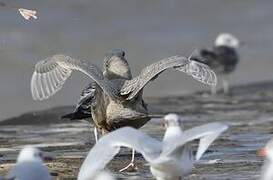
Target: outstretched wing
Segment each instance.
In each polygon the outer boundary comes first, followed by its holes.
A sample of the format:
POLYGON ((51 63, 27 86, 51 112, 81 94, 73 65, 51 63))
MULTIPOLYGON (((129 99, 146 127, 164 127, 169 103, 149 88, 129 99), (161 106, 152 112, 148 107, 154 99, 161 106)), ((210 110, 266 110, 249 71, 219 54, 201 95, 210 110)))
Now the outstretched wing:
POLYGON ((91 118, 91 106, 96 103, 95 94, 96 88, 97 86, 95 82, 91 82, 90 84, 83 89, 81 94, 79 102, 78 102, 74 111, 74 112, 62 116, 62 118, 67 118, 71 120, 79 120, 87 118, 91 118))
POLYGON ((199 146, 196 155, 196 160, 199 160, 203 154, 207 149, 212 142, 222 133, 226 130, 227 130, 228 126, 222 123, 210 123, 208 124, 202 125, 185 131, 182 133, 180 137, 177 137, 170 140, 163 148, 162 155, 167 156, 168 156, 177 152, 179 152, 184 145, 189 142, 196 139, 200 139, 199 146))
POLYGON ((190 59, 180 56, 171 56, 173 57, 166 58, 155 63, 145 68, 141 71, 140 75, 130 80, 125 81, 124 85, 121 89, 121 95, 128 95, 127 99, 131 99, 135 97, 145 86, 148 82, 155 79, 161 73, 167 69, 172 68, 176 70, 181 71, 191 76, 195 79, 205 84, 214 85, 216 85, 217 81, 216 74, 206 65, 202 63, 190 60, 190 59))
POLYGON ((106 165, 119 151, 121 146, 132 148, 141 153, 145 159, 149 162, 160 155, 162 145, 161 142, 145 134, 140 131, 133 128, 128 127, 124 127, 110 133, 102 137, 95 145, 90 151, 83 163, 79 171, 78 180, 91 179, 106 166, 106 165))
POLYGON ((103 74, 99 68, 92 64, 86 61, 77 60, 65 55, 59 54, 60 55, 55 55, 37 63, 35 66, 35 70, 32 76, 31 83, 31 88, 32 96, 34 100, 42 100, 47 99, 61 89, 63 85, 74 69, 75 70, 80 71, 87 75, 95 81, 103 90, 107 94, 112 97, 118 98, 119 94, 115 87, 108 80, 104 79, 103 74))

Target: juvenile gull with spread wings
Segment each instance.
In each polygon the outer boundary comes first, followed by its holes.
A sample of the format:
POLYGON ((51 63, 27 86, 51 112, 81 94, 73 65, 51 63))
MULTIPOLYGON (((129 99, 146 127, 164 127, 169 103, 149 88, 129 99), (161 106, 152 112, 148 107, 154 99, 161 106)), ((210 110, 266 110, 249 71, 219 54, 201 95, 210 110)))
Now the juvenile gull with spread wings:
POLYGON ((147 135, 136 129, 125 127, 110 133, 101 138, 90 151, 83 163, 79 171, 78 180, 84 180, 91 179, 107 165, 119 151, 121 147, 127 147, 132 148, 141 153, 150 166, 151 173, 159 180, 175 180, 180 179, 190 173, 195 162, 199 160, 212 142, 229 127, 227 125, 220 123, 211 123, 203 125, 184 131, 180 128, 181 120, 179 116, 175 114, 170 114, 164 117, 166 131, 162 142, 147 135), (200 139, 195 157, 193 154, 190 142, 196 139, 200 139))
POLYGON ((143 88, 151 81, 157 78, 159 74, 168 69, 174 69, 185 73, 197 80, 205 84, 216 86, 217 80, 215 73, 205 64, 180 56, 174 56, 163 59, 143 69, 139 75, 133 78, 127 61, 125 57, 125 52, 119 49, 115 49, 107 53, 104 60, 104 73, 96 66, 90 62, 76 59, 61 54, 55 55, 37 63, 31 81, 31 89, 33 100, 43 100, 48 98, 61 89, 64 83, 75 69, 89 76, 92 80, 92 84, 90 87, 90 92, 87 98, 83 98, 83 102, 87 104, 90 100, 91 117, 95 125, 103 134, 125 126, 130 126, 138 129, 151 119, 146 105, 142 97, 143 88))

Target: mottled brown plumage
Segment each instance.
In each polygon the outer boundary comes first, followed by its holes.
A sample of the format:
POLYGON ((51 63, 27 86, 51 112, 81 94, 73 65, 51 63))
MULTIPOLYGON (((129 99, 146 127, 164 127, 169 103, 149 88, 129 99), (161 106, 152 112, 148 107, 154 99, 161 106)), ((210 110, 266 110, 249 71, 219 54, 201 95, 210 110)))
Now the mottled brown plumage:
POLYGON ((31 84, 31 88, 33 99, 38 100, 42 100, 48 98, 60 90, 65 81, 71 74, 74 69, 82 72, 89 76, 94 82, 92 94, 89 98, 91 106, 91 116, 97 128, 104 132, 112 131, 121 127, 128 126, 139 128, 145 124, 150 118, 147 107, 142 98, 142 92, 147 83, 157 78, 159 74, 167 69, 172 68, 176 70, 181 71, 189 75, 203 83, 211 85, 215 85, 217 81, 215 73, 206 65, 191 60, 181 56, 175 56, 164 59, 145 68, 141 71, 140 75, 133 78, 127 61, 125 58, 125 53, 121 50, 113 50, 106 54, 104 62, 104 73, 96 66, 87 61, 77 60, 65 55, 55 55, 43 61, 38 62, 35 67, 35 71, 32 77, 31 84))

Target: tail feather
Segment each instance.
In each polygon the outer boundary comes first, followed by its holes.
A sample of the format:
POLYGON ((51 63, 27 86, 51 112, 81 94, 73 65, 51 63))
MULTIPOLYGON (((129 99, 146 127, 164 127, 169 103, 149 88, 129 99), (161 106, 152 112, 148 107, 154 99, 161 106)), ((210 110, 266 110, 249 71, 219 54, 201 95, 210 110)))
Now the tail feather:
POLYGON ((89 114, 79 113, 75 112, 77 113, 73 112, 75 113, 71 113, 61 116, 62 119, 77 120, 82 120, 87 118, 91 118, 91 115, 89 114))
POLYGON ((74 113, 71 113, 61 116, 61 119, 68 119, 73 120, 74 118, 74 113))

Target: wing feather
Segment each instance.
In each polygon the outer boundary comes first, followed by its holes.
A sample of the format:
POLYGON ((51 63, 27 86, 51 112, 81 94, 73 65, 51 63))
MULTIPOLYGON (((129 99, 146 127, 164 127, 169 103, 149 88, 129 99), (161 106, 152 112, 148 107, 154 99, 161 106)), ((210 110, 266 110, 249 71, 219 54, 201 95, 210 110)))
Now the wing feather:
POLYGON ((210 123, 203 125, 187 130, 182 133, 180 137, 177 137, 172 139, 163 147, 162 156, 168 156, 174 153, 179 151, 185 144, 191 141, 196 139, 200 139, 199 145, 196 156, 196 160, 199 160, 203 154, 207 149, 212 142, 222 133, 229 128, 228 127, 228 126, 222 123, 210 123))
POLYGON ((36 74, 38 73, 34 72, 31 79, 31 93, 33 97, 37 97, 40 95, 37 94, 36 83, 36 76, 37 78, 36 74))
POLYGON ((49 94, 50 94, 50 92, 49 87, 44 84, 47 84, 48 83, 46 78, 45 74, 41 74, 41 84, 42 84, 46 95, 49 94))
POLYGON ((96 91, 101 91, 101 89, 99 88, 97 88, 97 84, 94 82, 92 82, 82 90, 81 94, 80 99, 77 104, 75 110, 74 108, 74 112, 62 116, 62 118, 67 118, 72 120, 77 119, 79 119, 92 118, 91 109, 91 107, 96 105, 96 96, 95 98, 96 91))
POLYGON ((149 82, 157 78, 159 74, 166 70, 166 69, 173 68, 176 70, 181 71, 191 76, 195 79, 205 84, 212 85, 216 85, 217 81, 217 78, 215 73, 206 65, 189 59, 182 56, 173 56, 161 60, 145 68, 141 71, 140 75, 130 80, 125 81, 125 82, 121 89, 121 95, 128 95, 127 99, 131 99, 135 97, 146 85, 149 82))
POLYGON ((107 94, 112 97, 117 98, 119 97, 119 93, 112 83, 104 79, 103 75, 100 69, 91 63, 80 60, 77 60, 65 55, 55 55, 37 63, 35 66, 35 70, 32 76, 31 83, 31 90, 32 96, 34 100, 42 100, 47 99, 61 89, 65 82, 70 76, 73 70, 80 71, 87 75, 95 81, 103 90, 107 94))
POLYGON ((78 176, 78 180, 91 179, 106 166, 106 165, 119 151, 121 146, 132 148, 141 153, 148 162, 149 162, 158 157, 161 151, 162 146, 161 142, 135 129, 128 127, 124 127, 110 133, 102 137, 89 152, 80 169, 79 175, 78 176))
POLYGON ((47 79, 48 77, 49 87, 51 91, 51 94, 53 94, 55 90, 56 89, 57 89, 56 83, 53 77, 52 72, 48 72, 46 75, 47 79))
POLYGON ((54 91, 54 84, 53 86, 54 82, 53 84, 52 79, 50 74, 51 74, 49 71, 48 75, 45 75, 46 78, 49 85, 48 85, 50 93, 51 95, 54 91))
POLYGON ((176 70, 181 71, 187 74, 197 80, 205 84, 211 85, 212 86, 216 86, 217 82, 217 77, 213 70, 207 65, 196 61, 190 60, 190 62, 184 66, 176 67, 175 68, 176 70))

